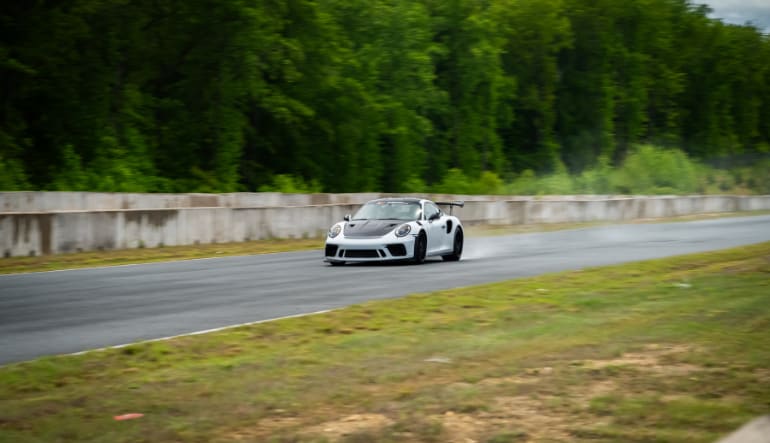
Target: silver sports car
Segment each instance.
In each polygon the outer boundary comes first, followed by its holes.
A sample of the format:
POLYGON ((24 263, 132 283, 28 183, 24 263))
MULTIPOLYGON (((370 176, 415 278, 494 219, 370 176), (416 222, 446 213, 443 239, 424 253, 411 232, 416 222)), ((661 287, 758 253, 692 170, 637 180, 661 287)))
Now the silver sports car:
POLYGON ((363 262, 401 260, 410 260, 418 264, 423 263, 426 257, 440 256, 447 261, 460 261, 463 249, 463 228, 460 220, 450 213, 454 206, 463 207, 464 202, 441 202, 435 203, 429 200, 414 198, 385 198, 371 201, 362 206, 354 216, 345 216, 345 220, 334 224, 328 232, 325 249, 325 260, 333 265, 341 265, 347 262, 363 262), (441 206, 449 207, 450 215, 443 212, 441 206))

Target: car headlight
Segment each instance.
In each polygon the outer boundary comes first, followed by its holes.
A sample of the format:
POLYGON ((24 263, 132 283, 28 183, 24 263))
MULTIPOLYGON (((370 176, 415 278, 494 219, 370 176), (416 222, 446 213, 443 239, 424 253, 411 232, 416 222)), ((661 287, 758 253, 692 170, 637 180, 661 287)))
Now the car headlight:
POLYGON ((337 224, 338 225, 335 225, 329 230, 328 235, 330 238, 334 238, 339 235, 342 229, 341 225, 337 224))
POLYGON ((408 224, 403 224, 396 230, 395 235, 398 237, 403 237, 407 235, 411 232, 411 226, 408 224))

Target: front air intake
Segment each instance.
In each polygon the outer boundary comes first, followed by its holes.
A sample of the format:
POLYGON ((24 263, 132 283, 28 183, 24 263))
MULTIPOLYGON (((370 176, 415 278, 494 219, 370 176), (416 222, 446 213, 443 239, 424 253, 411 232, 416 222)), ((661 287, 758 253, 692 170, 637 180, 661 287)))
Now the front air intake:
POLYGON ((349 249, 344 252, 344 257, 349 258, 381 258, 377 250, 355 250, 349 249))
POLYGON ((406 256, 406 247, 402 244, 391 244, 386 246, 391 256, 395 257, 399 257, 406 256))

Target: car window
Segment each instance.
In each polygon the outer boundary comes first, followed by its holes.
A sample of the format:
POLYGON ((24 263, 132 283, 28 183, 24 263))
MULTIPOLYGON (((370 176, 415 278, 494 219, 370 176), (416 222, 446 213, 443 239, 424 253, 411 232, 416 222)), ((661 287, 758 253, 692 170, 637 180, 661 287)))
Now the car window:
POLYGON ((415 220, 419 219, 420 213, 420 206, 418 202, 392 201, 374 201, 366 204, 353 216, 353 220, 365 220, 369 219, 390 220, 415 220))
POLYGON ((425 215, 425 219, 428 220, 435 214, 440 214, 441 212, 439 208, 432 203, 426 202, 424 206, 425 215))

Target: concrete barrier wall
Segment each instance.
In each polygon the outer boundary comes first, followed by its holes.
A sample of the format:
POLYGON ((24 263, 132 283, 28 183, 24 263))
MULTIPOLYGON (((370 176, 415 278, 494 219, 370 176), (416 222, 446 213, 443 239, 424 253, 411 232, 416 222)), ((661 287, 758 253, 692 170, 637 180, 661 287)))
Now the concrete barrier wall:
POLYGON ((63 253, 83 251, 233 242, 275 238, 286 238, 321 237, 334 222, 342 219, 345 214, 354 212, 358 205, 323 205, 315 206, 244 208, 199 208, 90 211, 67 211, 24 213, 0 213, 0 250, 5 257, 63 253))
POLYGON ((477 202, 468 202, 462 212, 463 219, 471 222, 495 224, 524 224, 617 221, 682 216, 694 214, 764 210, 770 209, 770 196, 754 196, 750 197, 730 196, 690 196, 686 197, 643 197, 615 198, 599 200, 572 199, 568 198, 560 200, 532 200, 477 202))
MULTIPOLYGON (((115 210, 124 209, 166 209, 216 207, 240 208, 245 207, 274 207, 340 204, 361 204, 372 199, 390 195, 379 193, 313 194, 251 193, 210 194, 154 194, 77 192, 34 192, 0 192, 0 212, 30 212, 74 210, 81 211, 115 210)), ((483 198, 479 196, 468 196, 468 199, 483 198)))
MULTIPOLYGON (((214 207, 240 208, 301 206, 351 204, 361 204, 376 198, 394 196, 396 194, 377 193, 313 194, 250 193, 210 194, 153 194, 78 192, 56 192, 30 191, 28 192, 0 192, 0 212, 90 211, 132 209, 168 209, 214 207)), ((431 194, 427 197, 436 201, 457 199, 468 201, 519 200, 526 201, 535 199, 544 200, 562 200, 566 197, 556 196, 533 197, 529 196, 492 196, 431 194)), ((601 200, 618 196, 587 195, 573 197, 585 200, 601 200)), ((401 196, 425 197, 427 194, 397 194, 401 196)))
MULTIPOLYGON (((252 194, 200 195, 212 200, 194 199, 195 195, 162 195, 71 193, 5 193, 17 195, 12 205, 17 209, 21 201, 37 205, 37 211, 0 211, 0 252, 5 256, 22 256, 82 251, 232 242, 274 238, 321 237, 333 223, 354 212, 360 204, 381 194, 318 194, 310 195, 252 194), (129 202, 133 205, 149 203, 157 206, 180 203, 193 205, 173 208, 122 208, 79 210, 60 210, 63 204, 110 206, 116 202, 129 202), (301 205, 314 198, 338 202, 333 204, 301 205), (196 203, 225 203, 232 206, 213 207, 209 206, 195 207, 196 203), (285 206, 258 205, 264 201, 283 201, 285 206), (52 207, 58 210, 41 210, 41 207, 52 207)), ((496 224, 501 225, 613 221, 681 216, 694 214, 759 210, 770 210, 770 196, 607 197, 597 196, 532 198, 444 196, 433 196, 450 200, 466 199, 466 207, 454 209, 465 224, 496 224)), ((4 204, 14 200, 6 198, 4 204)))

